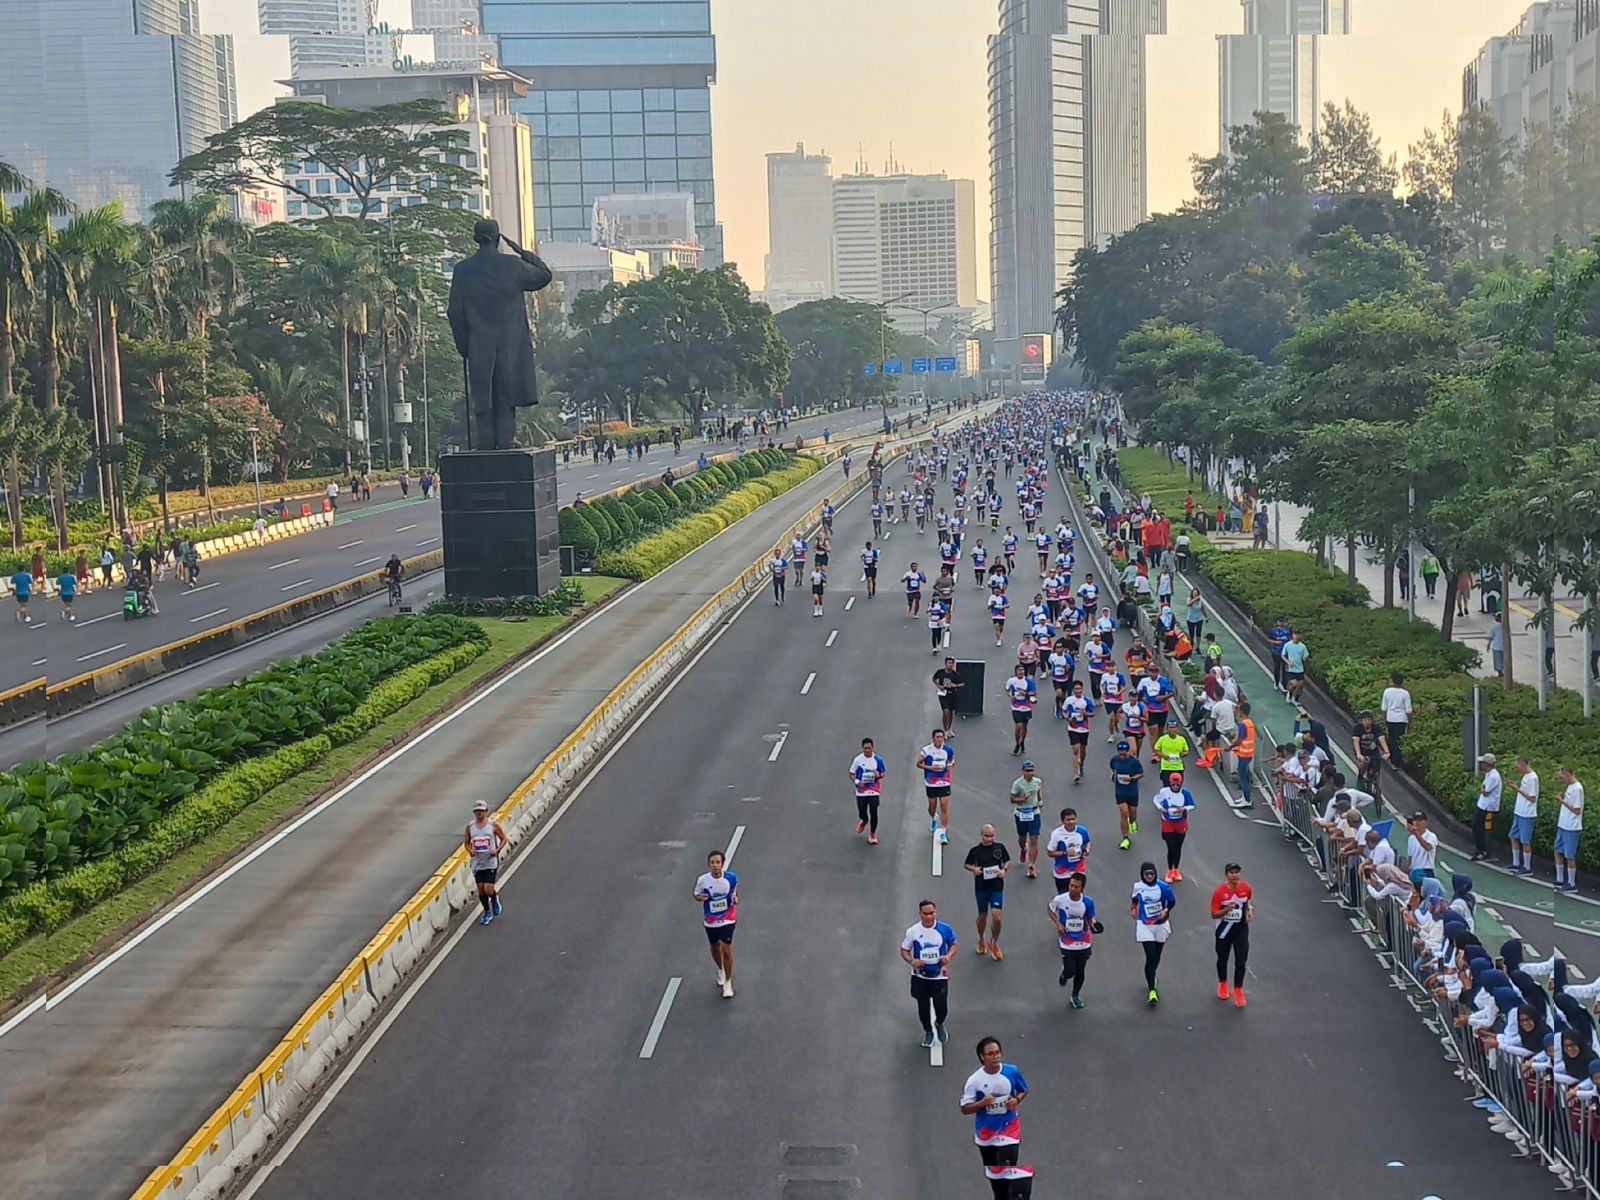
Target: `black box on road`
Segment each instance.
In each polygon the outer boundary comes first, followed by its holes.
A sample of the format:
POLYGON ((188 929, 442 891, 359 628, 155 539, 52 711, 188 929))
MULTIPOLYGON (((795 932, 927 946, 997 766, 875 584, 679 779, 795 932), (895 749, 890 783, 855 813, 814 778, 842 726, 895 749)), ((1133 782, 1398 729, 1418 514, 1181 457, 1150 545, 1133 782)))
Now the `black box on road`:
POLYGON ((956 668, 963 680, 963 686, 956 691, 955 714, 960 717, 983 715, 984 710, 985 676, 985 660, 957 660, 956 668))
POLYGON ((555 588, 560 582, 558 508, 554 453, 548 450, 464 451, 445 455, 440 459, 440 494, 446 594, 453 598, 532 597, 555 588))

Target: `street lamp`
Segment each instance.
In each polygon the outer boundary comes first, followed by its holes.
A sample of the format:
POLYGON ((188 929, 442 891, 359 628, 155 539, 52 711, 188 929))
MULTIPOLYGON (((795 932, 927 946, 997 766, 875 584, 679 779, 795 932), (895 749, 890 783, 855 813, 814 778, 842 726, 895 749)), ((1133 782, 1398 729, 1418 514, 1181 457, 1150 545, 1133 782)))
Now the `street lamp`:
MULTIPOLYGON (((873 301, 859 297, 841 294, 838 298, 874 307, 879 310, 880 342, 880 367, 887 362, 887 309, 917 293, 908 292, 886 301, 873 301)), ((888 380, 880 375, 880 381, 883 388, 882 404, 887 409, 888 380)))
POLYGON ((259 428, 253 425, 248 429, 251 439, 252 451, 251 462, 255 491, 255 504, 256 514, 258 518, 262 515, 262 501, 259 474, 258 436, 259 428))
POLYGON ((902 308, 908 311, 920 313, 923 318, 923 333, 925 348, 929 349, 933 348, 929 331, 929 320, 931 313, 957 306, 955 301, 949 301, 942 304, 926 308, 915 305, 903 304, 897 304, 893 306, 902 308))

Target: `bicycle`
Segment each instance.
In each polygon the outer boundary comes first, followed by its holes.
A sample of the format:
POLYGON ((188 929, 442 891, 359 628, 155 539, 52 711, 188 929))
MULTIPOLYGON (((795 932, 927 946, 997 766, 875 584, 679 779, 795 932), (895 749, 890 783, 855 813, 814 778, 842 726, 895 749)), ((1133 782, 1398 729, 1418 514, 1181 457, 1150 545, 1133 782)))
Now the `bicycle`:
POLYGON ((386 578, 387 604, 392 607, 397 606, 401 603, 402 593, 401 584, 398 579, 386 578))

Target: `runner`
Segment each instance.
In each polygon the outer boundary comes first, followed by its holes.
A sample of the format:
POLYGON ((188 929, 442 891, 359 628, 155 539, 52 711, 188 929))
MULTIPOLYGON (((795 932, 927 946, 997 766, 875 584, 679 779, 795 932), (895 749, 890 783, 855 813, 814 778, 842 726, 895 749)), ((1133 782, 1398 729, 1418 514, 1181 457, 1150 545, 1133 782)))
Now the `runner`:
POLYGON ((724 870, 725 857, 721 851, 711 851, 707 858, 708 870, 697 879, 693 895, 702 905, 704 925, 710 947, 710 952, 717 969, 716 979, 724 998, 732 998, 734 994, 733 981, 734 960, 733 943, 738 901, 738 876, 733 872, 724 870))
POLYGON ((1060 811, 1060 823, 1052 832, 1047 842, 1046 852, 1052 859, 1052 873, 1056 892, 1060 894, 1066 890, 1067 881, 1074 872, 1086 873, 1088 857, 1092 849, 1092 838, 1088 829, 1078 823, 1076 809, 1067 806, 1060 811))
POLYGON ((1025 670, 1023 663, 1019 662, 1014 668, 1013 677, 1006 681, 1005 687, 1010 702, 1014 727, 1014 740, 1013 757, 1025 754, 1028 726, 1037 697, 1037 689, 1035 681, 1025 670))
POLYGON ((1281 656, 1284 666, 1284 689, 1289 698, 1298 703, 1301 690, 1304 686, 1306 665, 1309 655, 1309 649, 1301 639, 1301 632, 1297 629, 1291 629, 1290 640, 1282 647, 1281 656))
POLYGON ((1242 880, 1242 869, 1238 863, 1227 863, 1224 868, 1225 878, 1213 891, 1211 899, 1211 916, 1216 920, 1217 992, 1218 999, 1226 1001, 1230 998, 1228 971, 1230 952, 1233 960, 1233 974, 1231 996, 1236 1007, 1246 1007, 1247 1001, 1244 984, 1249 953, 1249 926, 1253 919, 1253 894, 1250 884, 1242 880))
POLYGON ((1057 720, 1064 719, 1063 706, 1075 672, 1075 660, 1068 649, 1066 639, 1056 638, 1045 659, 1054 695, 1054 714, 1057 720))
POLYGON ((913 560, 908 570, 902 577, 906 593, 907 615, 913 617, 919 616, 922 590, 927 578, 919 568, 918 563, 913 560))
POLYGON ((974 582, 976 587, 983 588, 988 566, 988 553, 981 538, 976 541, 970 555, 974 571, 974 582))
POLYGON ((919 921, 908 928, 901 943, 900 955, 912 970, 910 991, 917 1004, 918 1015, 924 1034, 921 1044, 923 1048, 931 1048, 936 1037, 942 1043, 948 1039, 947 1029, 949 964, 957 946, 956 934, 949 925, 937 919, 937 906, 930 898, 919 903, 919 921))
POLYGON ((833 529, 835 510, 829 497, 825 497, 821 507, 821 525, 825 533, 831 536, 833 529))
POLYGON ((1020 860, 1026 867, 1026 878, 1037 878, 1038 842, 1042 819, 1040 809, 1044 798, 1042 780, 1037 777, 1035 765, 1032 760, 1024 760, 1021 765, 1021 775, 1011 784, 1010 795, 1018 840, 1020 860))
POLYGON ((861 559, 868 598, 875 598, 876 582, 879 558, 879 551, 870 540, 864 543, 861 559))
POLYGON ((1117 742, 1117 752, 1110 762, 1110 771, 1114 784, 1114 797, 1119 810, 1121 833, 1120 850, 1130 849, 1131 835, 1137 832, 1137 809, 1139 794, 1139 783, 1144 774, 1142 762, 1136 751, 1130 754, 1130 744, 1125 740, 1117 742))
POLYGON ((956 668, 956 659, 952 656, 947 656, 942 667, 933 674, 932 681, 935 687, 940 706, 944 733, 948 736, 953 726, 958 691, 965 686, 965 681, 956 668))
POLYGON ((1136 920, 1136 939, 1142 947, 1144 955, 1144 974, 1148 990, 1147 1003, 1153 1007, 1158 1004, 1157 974, 1164 946, 1171 933, 1170 914, 1176 905, 1176 898, 1169 884, 1158 880, 1158 874, 1154 863, 1146 862, 1141 865, 1139 881, 1133 885, 1130 902, 1130 915, 1136 920))
POLYGON ((1188 829, 1189 816, 1195 806, 1194 796, 1183 784, 1182 774, 1174 772, 1167 777, 1167 785, 1158 791, 1153 800, 1161 819, 1161 835, 1167 849, 1167 868, 1165 879, 1168 883, 1182 881, 1181 863, 1182 849, 1188 829))
POLYGON ((797 586, 802 583, 806 574, 807 558, 810 546, 809 540, 802 536, 796 536, 791 540, 790 555, 794 573, 794 582, 797 586))
POLYGON ((1107 744, 1114 744, 1120 737, 1124 714, 1123 707, 1127 700, 1127 679, 1108 657, 1109 669, 1092 678, 1098 682, 1098 698, 1107 716, 1107 744))
POLYGON ((947 742, 943 728, 932 731, 932 741, 921 749, 917 765, 924 772, 924 782, 930 820, 930 832, 936 832, 941 844, 948 844, 949 810, 955 754, 953 746, 947 742))
POLYGON ((1072 693, 1063 704, 1063 715, 1066 720, 1074 770, 1074 785, 1081 783, 1092 717, 1096 710, 1093 701, 1084 695, 1084 686, 1081 680, 1072 682, 1072 693))
POLYGON ((987 606, 995 634, 995 644, 998 648, 1003 643, 1004 627, 1010 599, 1004 590, 1004 583, 992 581, 987 606))
POLYGON ((977 910, 976 922, 978 934, 977 954, 987 954, 997 961, 1003 960, 1003 953, 998 943, 1002 921, 1004 878, 1010 863, 1009 852, 999 840, 993 825, 985 824, 980 827, 980 842, 969 850, 964 862, 965 869, 973 875, 977 910))
POLYGON ((886 770, 884 760, 875 751, 873 739, 865 737, 861 743, 861 751, 851 763, 849 774, 853 785, 858 816, 856 833, 868 832, 868 844, 878 845, 877 833, 881 793, 881 782, 886 770))
POLYGON ((974 1136, 994 1200, 1029 1200, 1034 1168, 1018 1165, 1020 1150, 1020 1130, 1019 1107, 1028 1094, 1027 1082, 1015 1065, 1002 1061, 1002 1046, 998 1039, 986 1036, 977 1044, 977 1054, 981 1067, 967 1079, 961 1098, 960 1112, 974 1116, 974 1136))
POLYGON ((937 654, 946 643, 949 634, 951 621, 949 603, 941 598, 935 597, 929 606, 928 627, 930 631, 932 654, 937 654))
POLYGON ((1086 965, 1092 955, 1092 935, 1103 932, 1103 926, 1096 918, 1096 912, 1094 900, 1085 894, 1086 876, 1079 870, 1067 876, 1065 892, 1059 890, 1047 906, 1056 930, 1063 966, 1058 978, 1058 985, 1064 987, 1070 982, 1072 986, 1070 1002, 1072 1008, 1080 1009, 1084 1006, 1080 993, 1085 980, 1086 965))
POLYGON ((1014 574, 1016 553, 1019 541, 1011 526, 1007 526, 1002 542, 1004 563, 1008 574, 1014 574))
POLYGON ((34 581, 28 564, 22 563, 11 578, 13 592, 17 605, 16 620, 25 623, 31 622, 28 608, 34 581))
POLYGON ((62 619, 70 623, 75 623, 76 617, 73 606, 78 584, 77 577, 72 566, 67 566, 57 580, 58 593, 62 606, 62 619))
POLYGON ((1190 752, 1190 744, 1179 727, 1175 725, 1155 739, 1153 746, 1153 754, 1152 761, 1158 764, 1161 775, 1170 778, 1175 772, 1181 783, 1183 777, 1185 756, 1190 752))
POLYGON ((883 535, 882 525, 885 511, 884 505, 879 501, 875 499, 870 506, 870 512, 873 529, 873 534, 875 538, 881 539, 883 535))
POLYGON ((826 572, 818 565, 810 573, 811 588, 813 599, 813 618, 819 618, 823 616, 823 603, 826 584, 826 572))
POLYGON ((1144 704, 1148 722, 1153 737, 1157 743, 1168 725, 1170 700, 1174 693, 1174 688, 1170 680, 1160 672, 1159 667, 1152 661, 1148 666, 1144 677, 1138 681, 1135 691, 1144 704))
POLYGON ((918 535, 925 533, 927 514, 927 502, 925 497, 919 493, 913 497, 913 507, 918 535))
POLYGON ((499 821, 489 816, 487 803, 481 800, 472 805, 472 819, 465 828, 463 846, 469 858, 483 912, 479 919, 480 925, 488 925, 503 910, 497 894, 497 878, 501 853, 509 839, 499 821))

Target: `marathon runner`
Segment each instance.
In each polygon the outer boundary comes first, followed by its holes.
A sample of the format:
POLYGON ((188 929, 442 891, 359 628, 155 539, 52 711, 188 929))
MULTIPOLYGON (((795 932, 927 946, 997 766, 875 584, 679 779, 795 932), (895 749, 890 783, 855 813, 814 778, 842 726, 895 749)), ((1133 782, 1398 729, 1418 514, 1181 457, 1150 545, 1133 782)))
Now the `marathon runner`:
POLYGON ((1134 884, 1130 900, 1130 914, 1136 921, 1136 938, 1144 952, 1144 974, 1148 990, 1147 1001, 1152 1008, 1158 1003, 1157 974, 1164 946, 1171 933, 1170 914, 1176 905, 1176 897, 1169 884, 1158 880, 1156 866, 1146 861, 1141 865, 1139 881, 1134 884))
POLYGON ((1010 795, 1018 840, 1020 860, 1026 867, 1026 878, 1037 878, 1038 842, 1042 819, 1040 810, 1043 800, 1043 786, 1032 760, 1024 760, 1021 765, 1021 775, 1011 784, 1010 795))
POLYGON ((784 605, 785 599, 786 579, 790 564, 781 547, 776 547, 768 563, 771 574, 775 606, 784 605))
POLYGON ((1046 844, 1046 852, 1052 859, 1052 874, 1057 894, 1065 891, 1068 878, 1075 872, 1086 873, 1088 857, 1092 849, 1092 840, 1089 830, 1078 823, 1076 809, 1067 806, 1060 811, 1060 823, 1052 832, 1046 844))
POLYGON ((794 583, 798 586, 803 582, 806 575, 807 560, 810 544, 809 539, 798 535, 791 540, 790 549, 790 557, 794 572, 794 583))
POLYGON ((988 561, 988 553, 981 538, 976 541, 974 548, 969 554, 973 565, 975 586, 982 588, 987 573, 988 561))
POLYGON ((1015 574, 1015 561, 1017 548, 1019 540, 1010 526, 1007 526, 1002 542, 1004 562, 1007 574, 1015 574))
POLYGON ((1010 863, 1009 853, 999 840, 993 825, 985 824, 980 827, 980 842, 969 850, 963 865, 974 878, 978 938, 977 953, 990 955, 996 962, 1004 959, 998 940, 1001 932, 1004 878, 1010 863))
POLYGON ((1047 907, 1056 930, 1063 966, 1058 978, 1058 985, 1064 987, 1070 982, 1072 986, 1070 1002, 1072 1008, 1080 1009, 1084 1006, 1080 994, 1084 983, 1087 962, 1091 956, 1093 935, 1103 932, 1103 926, 1096 918, 1096 911, 1093 899, 1085 894, 1086 876, 1082 871, 1074 871, 1067 877, 1065 891, 1059 890, 1047 907))
POLYGON ((977 1044, 977 1054, 981 1067, 967 1079, 961 1098, 960 1112, 974 1116, 974 1136, 994 1200, 1029 1200, 1034 1168, 1019 1165, 1020 1131, 1019 1107, 1028 1094, 1028 1084, 1016 1066, 1002 1061, 1002 1046, 998 1039, 986 1036, 977 1044))
POLYGON ((463 844, 469 859, 483 912, 478 923, 485 926, 501 913, 502 907, 497 894, 497 879, 501 853, 509 840, 499 821, 490 816, 487 803, 479 799, 472 807, 472 818, 465 828, 463 844))
POLYGON ((1170 778, 1173 774, 1177 775, 1180 783, 1183 777, 1185 756, 1190 752, 1190 744, 1178 726, 1174 726, 1156 738, 1153 747, 1154 753, 1152 761, 1158 764, 1161 775, 1170 778))
POLYGON ((907 615, 913 617, 920 615, 922 589, 927 577, 919 568, 918 563, 913 561, 902 577, 906 593, 907 615))
POLYGON ((875 598, 877 572, 880 553, 870 540, 864 543, 861 559, 867 595, 868 599, 875 598))
POLYGON ((933 674, 932 679, 940 705, 943 728, 947 738, 953 726, 958 691, 965 686, 965 681, 956 668, 956 659, 952 656, 947 656, 942 667, 933 674))
POLYGON ((1071 687, 1075 670, 1075 661, 1064 638, 1057 638, 1047 655, 1046 662, 1048 673, 1054 693, 1054 714, 1057 720, 1064 719, 1063 705, 1067 697, 1067 691, 1071 687))
POLYGON ((1167 868, 1165 879, 1168 883, 1182 881, 1181 862, 1183 844, 1187 834, 1189 816, 1195 806, 1195 800, 1189 789, 1183 785, 1183 776, 1176 772, 1167 777, 1167 785, 1158 791, 1153 799, 1161 820, 1161 835, 1166 846, 1167 868))
POLYGON ((733 940, 738 905, 738 877, 734 872, 724 870, 725 857, 721 851, 712 851, 707 856, 708 870, 697 879, 693 895, 702 905, 703 922, 710 947, 710 952, 717 969, 717 982, 724 998, 733 998, 733 940))
POLYGON ((825 533, 832 535, 835 512, 830 498, 825 497, 821 507, 821 524, 825 533))
POLYGON ((1127 699, 1127 679, 1112 663, 1110 667, 1096 677, 1099 689, 1099 699, 1107 715, 1107 743, 1111 744, 1119 739, 1124 712, 1123 707, 1127 699))
POLYGON ((949 925, 937 919, 937 906, 930 898, 919 903, 919 921, 906 930, 900 949, 902 959, 912 967, 910 992, 917 1004, 918 1015, 924 1034, 921 1044, 923 1048, 931 1048, 936 1038, 941 1043, 948 1039, 947 1029, 949 964, 957 946, 956 934, 949 925))
POLYGON ((991 581, 990 594, 987 604, 989 614, 995 634, 995 644, 998 648, 1003 642, 1005 620, 1009 607, 1009 598, 1004 589, 1004 583, 991 581))
POLYGON ((819 618, 823 616, 823 603, 826 584, 826 572, 819 566, 813 569, 810 574, 811 589, 813 598, 813 618, 819 618))
POLYGON ((932 601, 929 608, 928 627, 930 631, 932 654, 937 654, 946 643, 949 634, 951 621, 949 602, 936 596, 932 601))
POLYGON ((1121 834, 1120 849, 1127 850, 1130 846, 1131 835, 1137 832, 1137 809, 1139 794, 1139 783, 1144 773, 1142 762, 1136 751, 1131 753, 1129 743, 1124 739, 1116 744, 1116 755, 1110 760, 1110 772, 1114 785, 1114 797, 1119 810, 1121 834))
POLYGON ((955 755, 953 746, 947 742, 945 729, 933 730, 931 742, 921 749, 917 765, 924 772, 924 782, 930 820, 930 832, 936 832, 940 844, 948 844, 949 807, 952 788, 952 777, 955 755))
POLYGON ((878 845, 877 834, 882 781, 886 770, 884 760, 875 751, 873 739, 863 738, 861 744, 861 751, 850 764, 849 775, 853 785, 858 816, 856 833, 868 832, 868 844, 878 845))
POLYGON ((1211 901, 1211 915, 1217 922, 1216 935, 1218 999, 1226 1001, 1230 998, 1228 967, 1230 953, 1233 960, 1232 998, 1236 1007, 1246 1007, 1247 999, 1244 985, 1249 951, 1249 926, 1253 918, 1253 894, 1250 884, 1242 879, 1242 869, 1238 863, 1227 863, 1224 869, 1226 879, 1213 890, 1211 901))
POLYGON ((1013 677, 1006 681, 1005 687, 1010 704, 1014 726, 1014 741, 1013 756, 1020 756, 1026 752, 1026 738, 1032 711, 1037 699, 1037 689, 1034 679, 1026 671, 1022 662, 1015 665, 1013 677))
POLYGON ((1090 734, 1091 722, 1095 709, 1094 702, 1083 695, 1084 689, 1082 680, 1075 680, 1072 684, 1072 694, 1066 698, 1062 706, 1062 714, 1067 724, 1072 760, 1075 769, 1074 784, 1081 783, 1088 739, 1090 734))

